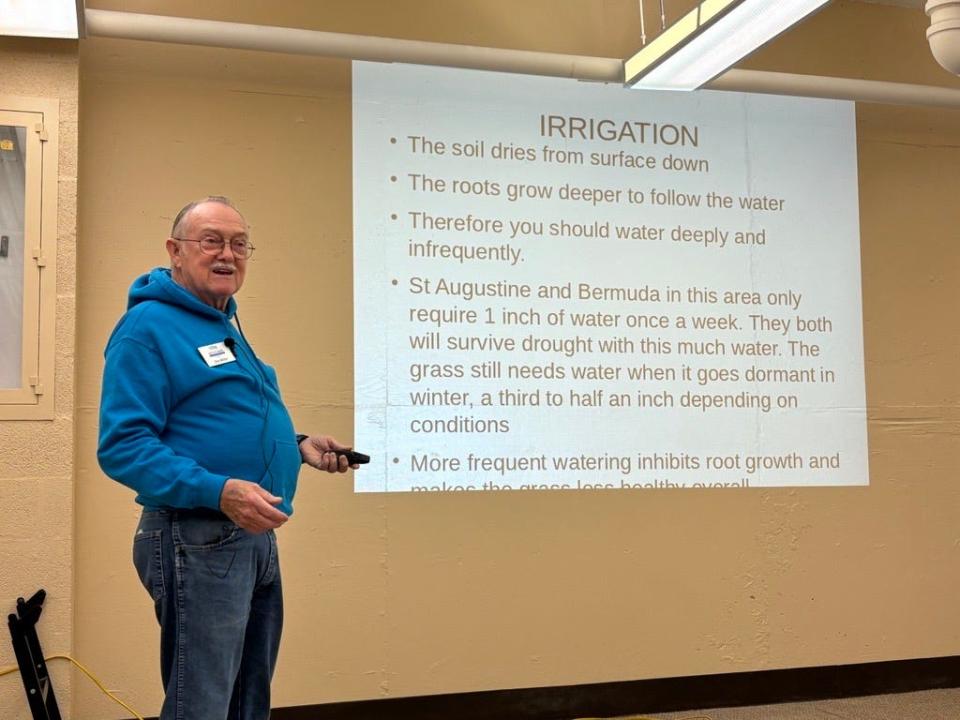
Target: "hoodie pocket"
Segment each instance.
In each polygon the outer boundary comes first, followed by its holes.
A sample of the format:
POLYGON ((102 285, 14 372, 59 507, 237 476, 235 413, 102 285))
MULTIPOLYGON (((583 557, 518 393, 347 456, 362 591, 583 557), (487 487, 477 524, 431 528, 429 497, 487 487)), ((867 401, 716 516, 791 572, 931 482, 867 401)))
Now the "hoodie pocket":
POLYGON ((301 464, 301 457, 299 448, 294 441, 276 440, 273 454, 266 471, 259 484, 273 494, 283 498, 283 502, 279 506, 282 511, 289 514, 292 509, 292 501, 296 490, 297 480, 301 464))

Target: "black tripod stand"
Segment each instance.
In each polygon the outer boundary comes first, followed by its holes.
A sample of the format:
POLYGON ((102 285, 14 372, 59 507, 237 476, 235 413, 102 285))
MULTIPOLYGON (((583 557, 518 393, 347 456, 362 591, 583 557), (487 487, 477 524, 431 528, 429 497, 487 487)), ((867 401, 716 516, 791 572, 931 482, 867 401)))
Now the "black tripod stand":
POLYGON ((27 602, 21 597, 17 599, 17 614, 9 614, 8 619, 13 645, 31 712, 34 720, 62 720, 36 631, 36 624, 42 612, 42 605, 46 595, 45 590, 39 589, 27 602))

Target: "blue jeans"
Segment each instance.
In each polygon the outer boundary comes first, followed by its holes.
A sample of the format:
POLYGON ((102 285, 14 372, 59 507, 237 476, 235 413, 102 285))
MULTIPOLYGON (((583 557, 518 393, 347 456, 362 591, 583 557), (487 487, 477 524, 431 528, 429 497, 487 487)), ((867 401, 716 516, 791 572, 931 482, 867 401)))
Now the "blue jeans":
POLYGON ((166 694, 159 720, 266 720, 270 712, 270 684, 278 653, 283 617, 281 581, 276 540, 273 531, 258 535, 247 533, 221 514, 211 511, 144 510, 133 541, 133 558, 139 577, 154 601, 156 614, 161 630, 161 675, 166 694))

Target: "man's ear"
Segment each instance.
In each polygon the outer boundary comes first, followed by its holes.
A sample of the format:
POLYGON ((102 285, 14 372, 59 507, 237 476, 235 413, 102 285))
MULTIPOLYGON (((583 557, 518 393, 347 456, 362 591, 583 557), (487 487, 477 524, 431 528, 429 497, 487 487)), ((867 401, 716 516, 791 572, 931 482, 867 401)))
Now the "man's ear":
POLYGON ((179 267, 181 260, 181 247, 178 241, 172 238, 168 238, 166 241, 166 249, 170 258, 172 266, 179 267))

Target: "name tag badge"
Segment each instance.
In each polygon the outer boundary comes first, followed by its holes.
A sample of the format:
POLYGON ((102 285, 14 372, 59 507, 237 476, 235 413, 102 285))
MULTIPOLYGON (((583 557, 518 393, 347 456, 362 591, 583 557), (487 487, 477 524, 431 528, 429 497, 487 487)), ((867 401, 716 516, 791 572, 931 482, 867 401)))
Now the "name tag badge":
POLYGON ((199 346, 197 349, 209 367, 215 367, 224 364, 236 361, 236 358, 231 350, 222 341, 204 346, 199 346))

